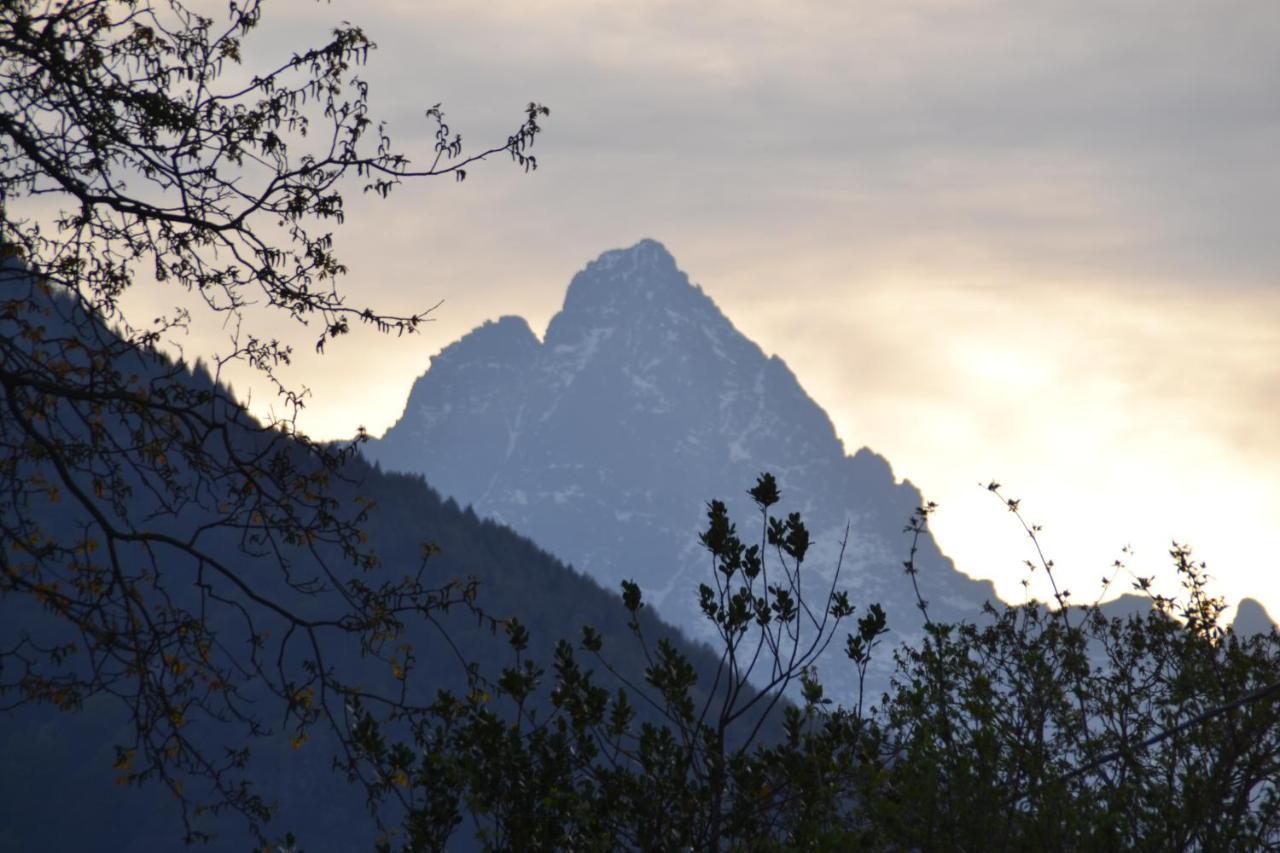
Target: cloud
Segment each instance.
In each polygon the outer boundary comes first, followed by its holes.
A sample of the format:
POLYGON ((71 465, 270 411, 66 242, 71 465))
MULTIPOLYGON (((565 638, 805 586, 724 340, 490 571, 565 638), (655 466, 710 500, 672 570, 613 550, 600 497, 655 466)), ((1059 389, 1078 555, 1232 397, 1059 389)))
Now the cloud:
MULTIPOLYGON (((293 375, 316 391, 306 423, 323 436, 347 434, 360 422, 379 433, 398 415, 409 386, 433 352, 489 317, 519 312, 538 330, 557 309, 571 274, 602 250, 659 237, 743 329, 788 360, 852 445, 869 443, 888 453, 897 471, 946 494, 942 541, 970 571, 1010 578, 1007 568, 982 565, 981 511, 964 490, 988 475, 1021 481, 1091 548, 1083 563, 1114 553, 1130 520, 1150 542, 1184 534, 1242 566, 1280 514, 1280 441, 1273 437, 1276 417, 1280 187, 1279 6, 1271 0, 1080 2, 590 2, 280 3, 269 6, 265 40, 282 50, 346 17, 360 21, 382 47, 361 74, 371 82, 374 107, 409 154, 431 151, 422 108, 442 100, 452 123, 472 145, 506 138, 530 98, 552 105, 535 175, 525 177, 494 162, 465 181, 406 185, 385 204, 354 197, 337 243, 351 266, 350 291, 389 309, 410 310, 446 300, 423 336, 406 342, 356 334, 324 362, 303 354, 293 375)), ((1231 590, 1266 588, 1274 611, 1280 587, 1239 568, 1231 590)))

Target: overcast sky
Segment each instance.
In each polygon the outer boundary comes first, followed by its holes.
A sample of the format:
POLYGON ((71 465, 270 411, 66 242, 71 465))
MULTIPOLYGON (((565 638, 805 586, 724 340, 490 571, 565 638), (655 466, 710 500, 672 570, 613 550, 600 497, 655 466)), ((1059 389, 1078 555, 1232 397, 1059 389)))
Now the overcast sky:
MULTIPOLYGON (((386 309, 416 309, 445 300, 422 336, 388 341, 366 333, 334 345, 325 359, 301 358, 292 377, 314 391, 303 426, 320 437, 349 436, 361 423, 378 435, 400 415, 408 389, 435 352, 487 318, 521 313, 538 332, 559 307, 570 276, 601 252, 650 236, 663 242, 743 332, 786 361, 832 418, 849 451, 870 445, 942 507, 934 525, 943 548, 967 573, 995 579, 1005 597, 1021 599, 1025 546, 1012 519, 977 484, 998 477, 1046 529, 1046 546, 1078 599, 1091 596, 1122 545, 1133 544, 1136 572, 1166 571, 1169 540, 1191 541, 1230 600, 1253 594, 1280 615, 1280 427, 1280 2, 1249 2, 750 2, 369 2, 278 0, 267 4, 267 30, 252 57, 294 47, 343 18, 360 23, 380 46, 362 73, 402 150, 427 158, 431 130, 420 113, 437 101, 472 146, 504 139, 531 98, 552 107, 532 176, 496 160, 466 179, 405 185, 386 203, 353 198, 338 244, 351 268, 349 291, 386 309)), ((189 351, 217 350, 216 335, 189 339, 189 351)))

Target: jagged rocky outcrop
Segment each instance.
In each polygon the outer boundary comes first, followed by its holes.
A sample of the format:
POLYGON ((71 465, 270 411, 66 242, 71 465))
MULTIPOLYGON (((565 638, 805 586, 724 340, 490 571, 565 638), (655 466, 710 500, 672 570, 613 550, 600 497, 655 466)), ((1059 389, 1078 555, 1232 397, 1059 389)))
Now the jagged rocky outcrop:
MULTIPOLYGON (((637 580, 660 613, 696 637, 706 637, 696 603, 696 585, 707 578, 709 559, 696 541, 709 498, 725 498, 745 540, 759 535, 758 516, 745 492, 762 470, 775 473, 784 495, 779 511, 802 511, 815 541, 807 566, 816 592, 834 568, 847 525, 848 543, 840 582, 858 605, 879 601, 886 609, 895 642, 919 637, 922 621, 902 566, 910 543, 902 528, 922 498, 914 485, 896 478, 887 460, 866 448, 847 454, 829 419, 780 358, 767 355, 734 327, 707 294, 691 282, 662 244, 645 239, 630 248, 606 252, 576 275, 541 342, 523 319, 508 316, 482 326, 440 352, 412 389, 402 418, 379 440, 369 442, 368 455, 385 467, 423 473, 435 488, 530 537, 556 555, 612 587, 625 577, 637 580)), ((976 618, 984 601, 995 599, 991 584, 962 575, 928 538, 917 557, 921 586, 934 619, 976 618)), ((833 647, 833 666, 823 667, 828 684, 852 687, 842 655, 833 647)), ((890 662, 888 653, 880 655, 882 678, 890 662)))

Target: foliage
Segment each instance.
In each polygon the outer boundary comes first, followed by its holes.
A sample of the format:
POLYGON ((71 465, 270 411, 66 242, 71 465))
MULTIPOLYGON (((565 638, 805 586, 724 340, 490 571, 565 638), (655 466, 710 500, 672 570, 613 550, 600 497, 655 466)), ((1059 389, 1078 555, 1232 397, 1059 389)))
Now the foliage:
MULTIPOLYGON (((385 197, 401 180, 454 174, 488 155, 505 153, 527 170, 537 165, 528 152, 547 110, 532 103, 506 143, 467 155, 437 105, 425 111, 437 134, 428 165, 415 169, 368 113, 368 88, 356 72, 374 46, 357 26, 343 25, 323 44, 298 51, 262 71, 243 66, 263 11, 259 0, 234 0, 217 21, 180 0, 14 0, 0 4, 0 475, 0 602, 11 615, 0 637, 0 694, 9 705, 37 702, 73 710, 102 693, 123 699, 131 711, 134 735, 118 749, 117 768, 124 783, 160 780, 187 806, 237 809, 258 826, 270 810, 244 778, 248 741, 284 728, 299 747, 319 722, 342 734, 345 697, 359 687, 326 662, 331 636, 346 637, 369 656, 407 658, 398 640, 407 620, 452 605, 474 606, 473 587, 430 585, 420 571, 428 555, 384 573, 363 529, 371 507, 332 496, 354 448, 313 444, 292 427, 300 396, 277 381, 289 416, 268 425, 255 421, 207 374, 193 376, 153 351, 168 332, 192 321, 178 309, 138 328, 121 313, 121 298, 134 286, 185 289, 222 315, 236 336, 214 373, 230 360, 246 362, 272 381, 291 353, 281 343, 242 332, 247 306, 255 302, 270 314, 317 325, 317 350, 358 322, 394 333, 415 331, 426 315, 395 316, 346 302, 336 283, 347 270, 335 253, 331 229, 342 222, 347 184, 385 197), (235 723, 227 751, 207 749, 193 730, 235 723), (204 780, 202 799, 192 796, 192 777, 204 780)), ((402 693, 392 688, 368 699, 396 705, 402 693)))
POLYGON ((1208 594, 1203 566, 1193 562, 1187 549, 1176 546, 1171 553, 1186 596, 1179 602, 1160 598, 1146 615, 1108 618, 1098 605, 1052 611, 1035 604, 990 610, 985 625, 933 626, 921 647, 900 650, 898 674, 883 713, 890 771, 882 795, 868 800, 883 837, 905 846, 1019 849, 1269 849, 1280 841, 1280 807, 1273 782, 1280 775, 1280 645, 1275 634, 1241 638, 1218 624, 1221 603, 1208 594))
MULTIPOLYGON (((708 505, 708 526, 699 539, 710 555, 713 583, 700 588, 701 609, 719 636, 717 664, 703 684, 687 656, 667 638, 651 644, 639 618, 644 606, 639 586, 624 581, 622 599, 631 632, 646 661, 641 684, 611 660, 599 631, 584 625, 579 643, 559 642, 549 674, 525 654, 530 635, 518 621, 504 626, 515 659, 494 682, 474 677, 465 696, 440 693, 430 718, 414 725, 411 742, 390 740, 372 720, 356 727, 360 756, 408 810, 397 842, 405 849, 444 849, 465 818, 486 849, 703 849, 775 839, 808 844, 840 832, 852 805, 844 796, 862 766, 858 759, 868 721, 856 712, 830 708, 812 665, 854 611, 845 594, 835 590, 839 568, 818 607, 802 592, 809 535, 798 513, 774 518, 769 510, 780 498, 774 478, 765 473, 750 492, 761 513, 761 543, 746 546, 719 500, 708 505), (786 699, 796 687, 801 705, 786 699)), ((847 636, 848 654, 861 673, 885 628, 885 613, 872 604, 847 636)))
MULTIPOLYGON (((361 760, 371 762, 408 808, 402 831, 384 849, 443 849, 458 834, 473 835, 485 849, 662 850, 885 849, 1270 849, 1280 842, 1280 807, 1274 781, 1280 774, 1280 637, 1239 637, 1218 623, 1222 605, 1208 593, 1205 569, 1181 546, 1171 552, 1185 596, 1155 599, 1148 614, 1109 618, 1101 607, 989 606, 982 624, 928 624, 923 642, 896 650, 897 674, 878 707, 864 707, 863 696, 828 698, 809 655, 830 641, 854 607, 832 587, 815 605, 802 594, 801 569, 809 537, 799 516, 772 517, 768 510, 779 498, 773 478, 765 474, 751 491, 762 511, 763 546, 744 547, 720 502, 711 502, 702 543, 711 554, 714 585, 701 588, 702 610, 718 631, 720 661, 699 703, 697 676, 681 654, 662 642, 653 651, 633 622, 633 635, 650 662, 640 685, 611 668, 598 633, 586 626, 577 645, 560 642, 549 674, 525 655, 529 633, 515 621, 506 626, 515 660, 495 683, 473 682, 468 695, 440 694, 430 724, 415 728, 412 742, 386 740, 372 724, 363 729, 361 760), (532 698, 549 687, 549 709, 532 698), (636 710, 648 707, 657 716, 639 721, 636 710)), ((886 615, 872 603, 845 638, 848 656, 861 675, 885 628, 886 615)), ((643 605, 638 587, 623 583, 623 609, 633 616, 643 605)), ((906 529, 918 540, 934 507, 919 509, 906 529)))

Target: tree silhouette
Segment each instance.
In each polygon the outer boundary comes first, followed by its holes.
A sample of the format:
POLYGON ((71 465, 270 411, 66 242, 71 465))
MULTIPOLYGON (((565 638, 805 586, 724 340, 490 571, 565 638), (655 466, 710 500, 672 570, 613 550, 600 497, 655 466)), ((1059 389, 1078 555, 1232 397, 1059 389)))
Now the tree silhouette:
MULTIPOLYGON (((373 722, 363 727, 360 751, 410 806, 402 833, 384 849, 446 849, 464 824, 485 849, 903 850, 1272 849, 1280 842, 1280 706, 1280 634, 1240 637, 1220 625, 1221 602, 1208 593, 1205 569, 1180 545, 1170 552, 1183 595, 1155 599, 1147 614, 1109 618, 1097 604, 1066 611, 1038 604, 992 607, 969 623, 927 622, 924 639, 894 651, 898 667, 883 697, 828 696, 809 655, 833 638, 857 606, 862 615, 844 639, 849 662, 862 675, 891 614, 828 589, 806 592, 799 579, 809 537, 798 514, 775 517, 768 510, 780 498, 767 474, 750 490, 762 510, 763 546, 744 547, 720 502, 712 502, 701 541, 713 557, 709 582, 701 591, 702 614, 716 626, 719 668, 699 677, 683 654, 632 629, 649 662, 642 682, 633 682, 609 665, 600 636, 588 626, 577 645, 561 642, 549 673, 524 655, 530 634, 517 623, 507 629, 515 660, 494 685, 478 682, 467 696, 443 694, 410 743, 388 740, 373 722), (639 721, 636 710, 648 707, 658 713, 639 721), (549 703, 534 703, 538 690, 549 691, 549 703)), ((929 504, 915 512, 905 531, 918 540, 935 508, 929 504)), ((621 607, 634 616, 643 606, 637 586, 623 583, 621 607)), ((909 559, 904 583, 928 586, 909 559)))
POLYGON ((318 722, 347 738, 341 715, 351 694, 395 705, 403 693, 359 688, 326 662, 330 636, 350 636, 365 653, 408 662, 397 641, 407 615, 474 600, 466 585, 431 588, 417 565, 383 573, 361 527, 370 507, 336 498, 334 487, 354 449, 313 443, 293 427, 300 398, 275 375, 291 354, 287 346, 237 331, 252 302, 281 317, 317 325, 316 349, 361 322, 387 333, 414 332, 426 315, 391 315, 348 302, 338 284, 346 269, 334 252, 332 229, 343 221, 345 193, 353 186, 384 197, 403 180, 454 175, 492 154, 508 156, 525 171, 537 167, 529 152, 548 110, 532 103, 506 142, 468 154, 436 105, 425 110, 436 140, 422 168, 397 151, 368 111, 368 88, 356 73, 374 46, 359 27, 344 23, 321 45, 298 50, 264 71, 240 67, 263 10, 259 0, 232 0, 216 19, 179 0, 16 0, 0 4, 0 549, 0 604, 10 616, 0 630, 0 695, 7 706, 40 701, 73 710, 100 693, 122 698, 132 713, 133 743, 118 750, 121 781, 162 780, 187 806, 238 809, 259 825, 269 809, 242 777, 248 750, 207 748, 210 724, 239 723, 241 743, 283 726, 299 746, 318 722), (168 330, 193 321, 177 308, 143 327, 121 314, 121 298, 136 286, 193 292, 238 332, 227 361, 247 363, 278 388, 286 415, 266 424, 254 419, 209 375, 166 360, 155 349, 168 330), (182 783, 194 776, 205 780, 201 802, 182 783), (228 560, 228 543, 244 557, 228 560))

